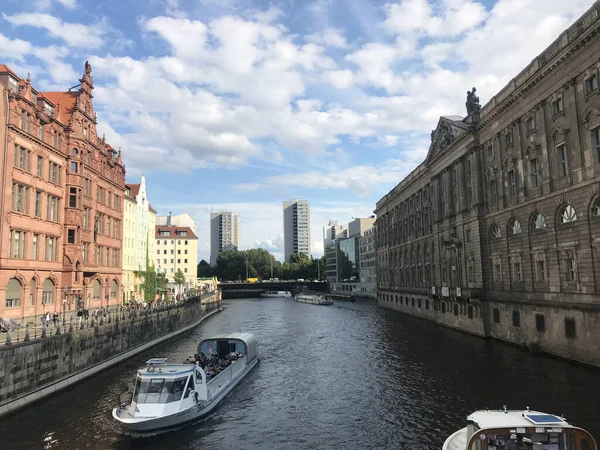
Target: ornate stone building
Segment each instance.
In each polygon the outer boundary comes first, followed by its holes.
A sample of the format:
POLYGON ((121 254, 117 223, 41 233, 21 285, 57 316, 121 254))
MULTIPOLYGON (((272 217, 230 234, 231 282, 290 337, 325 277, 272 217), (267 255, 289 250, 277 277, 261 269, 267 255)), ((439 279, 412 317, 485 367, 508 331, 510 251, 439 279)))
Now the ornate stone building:
POLYGON ((598 2, 481 109, 475 90, 468 93, 466 118, 453 116, 440 118, 425 161, 376 204, 377 230, 378 303, 382 306, 483 336, 497 338, 573 359, 600 365, 600 158, 600 94, 599 90, 600 6, 598 2))
POLYGON ((46 311, 60 312, 82 306, 93 308, 117 303, 121 296, 121 244, 125 169, 120 154, 96 134, 96 115, 92 103, 93 82, 90 65, 86 63, 84 72, 77 89, 66 92, 41 92, 32 87, 30 78, 22 79, 7 66, 0 65, 1 120, 0 133, 0 173, 3 196, 0 207, 0 317, 30 318, 46 311))

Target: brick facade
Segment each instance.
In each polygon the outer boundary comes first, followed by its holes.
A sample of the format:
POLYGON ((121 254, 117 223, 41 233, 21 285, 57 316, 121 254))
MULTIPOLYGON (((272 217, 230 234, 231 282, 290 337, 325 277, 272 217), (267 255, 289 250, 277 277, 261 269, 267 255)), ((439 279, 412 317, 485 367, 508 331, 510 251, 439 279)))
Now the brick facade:
POLYGON ((93 81, 88 63, 76 90, 65 92, 41 92, 34 89, 29 78, 23 79, 6 66, 0 65, 0 90, 3 98, 0 106, 1 132, 0 180, 3 192, 0 208, 0 317, 27 317, 73 309, 80 305, 92 308, 118 303, 121 295, 121 247, 125 170, 120 154, 96 134, 96 115, 92 103, 93 81))
POLYGON ((600 94, 599 90, 600 6, 598 1, 590 10, 483 107, 464 118, 453 116, 440 118, 426 160, 377 204, 378 301, 380 305, 477 334, 501 339, 578 360, 600 365, 600 206, 600 94))

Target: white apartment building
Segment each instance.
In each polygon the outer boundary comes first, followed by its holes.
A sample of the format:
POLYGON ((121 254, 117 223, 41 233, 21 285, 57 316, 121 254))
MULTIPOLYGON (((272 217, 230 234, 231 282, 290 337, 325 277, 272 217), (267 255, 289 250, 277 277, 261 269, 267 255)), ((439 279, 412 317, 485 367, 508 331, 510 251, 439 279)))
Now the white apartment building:
POLYGON ((122 298, 123 302, 140 302, 145 299, 141 287, 143 280, 136 276, 136 272, 146 270, 147 258, 151 258, 155 251, 155 242, 153 234, 155 226, 156 212, 147 200, 145 177, 142 176, 139 184, 126 184, 124 203, 123 232, 123 250, 122 254, 123 276, 122 280, 123 288, 122 298))
POLYGON ((310 211, 310 207, 307 200, 301 199, 292 199, 288 202, 283 202, 284 251, 284 255, 285 261, 289 261, 292 254, 298 254, 303 253, 310 258, 311 254, 310 211))
POLYGON ((168 216, 156 216, 156 225, 164 226, 168 226, 189 227, 195 235, 197 232, 196 223, 188 213, 184 213, 173 216, 170 212, 168 216))
POLYGON ((336 242, 339 239, 348 238, 348 225, 340 224, 336 221, 329 221, 328 225, 323 228, 323 233, 324 255, 326 259, 326 280, 331 283, 336 283, 338 279, 337 249, 336 242))
POLYGON ((156 252, 155 257, 157 270, 165 274, 175 294, 179 293, 179 287, 174 285, 174 277, 178 270, 181 270, 186 279, 186 283, 182 288, 183 294, 192 287, 196 287, 197 281, 198 238, 189 226, 172 226, 167 219, 167 225, 155 225, 156 252))
POLYGON ((221 211, 219 212, 210 213, 210 231, 211 235, 210 246, 210 265, 215 266, 217 262, 218 256, 222 251, 231 250, 238 250, 240 245, 240 216, 229 211, 221 211))

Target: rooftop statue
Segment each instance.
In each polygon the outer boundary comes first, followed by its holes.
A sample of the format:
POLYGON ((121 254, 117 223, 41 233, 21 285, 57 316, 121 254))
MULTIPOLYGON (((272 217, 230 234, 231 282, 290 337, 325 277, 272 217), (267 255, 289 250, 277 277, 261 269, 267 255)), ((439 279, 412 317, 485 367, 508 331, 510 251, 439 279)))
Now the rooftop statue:
POLYGON ((479 98, 476 94, 476 89, 477 88, 473 87, 472 91, 467 91, 467 97, 466 104, 467 114, 470 115, 474 113, 479 112, 481 108, 481 106, 479 102, 479 98))

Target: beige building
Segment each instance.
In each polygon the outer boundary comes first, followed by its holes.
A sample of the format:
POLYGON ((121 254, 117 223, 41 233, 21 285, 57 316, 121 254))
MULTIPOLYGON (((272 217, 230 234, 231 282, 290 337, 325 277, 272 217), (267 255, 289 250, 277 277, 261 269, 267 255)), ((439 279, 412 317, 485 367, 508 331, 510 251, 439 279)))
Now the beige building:
POLYGON ((156 250, 154 235, 156 216, 156 212, 147 200, 145 178, 143 174, 139 184, 126 184, 124 206, 123 257, 123 302, 140 302, 144 300, 144 294, 142 288, 143 278, 138 276, 140 271, 145 271, 148 264, 154 265, 154 257, 156 250))
POLYGON ((155 225, 156 251, 155 249, 156 266, 158 271, 165 274, 169 282, 169 286, 175 294, 184 293, 197 285, 198 243, 198 239, 191 227, 185 226, 172 226, 167 219, 167 225, 155 225), (174 276, 180 269, 186 279, 186 283, 181 286, 181 292, 174 282, 174 276))
POLYGON ((168 216, 156 216, 156 225, 165 226, 170 225, 168 226, 188 227, 192 230, 193 234, 197 232, 197 225, 191 216, 187 213, 183 213, 176 215, 172 215, 170 212, 168 216))
POLYGON ((600 104, 598 52, 600 48, 600 1, 593 7, 486 104, 481 109, 476 93, 469 92, 466 118, 453 116, 440 118, 425 161, 377 203, 376 239, 378 303, 382 306, 484 336, 497 338, 576 360, 600 365, 600 151, 600 104))

